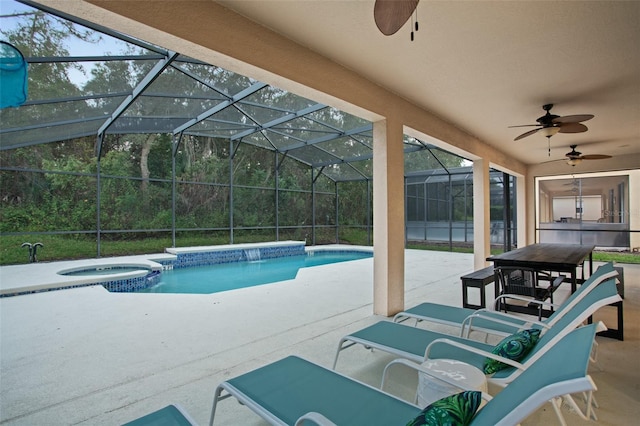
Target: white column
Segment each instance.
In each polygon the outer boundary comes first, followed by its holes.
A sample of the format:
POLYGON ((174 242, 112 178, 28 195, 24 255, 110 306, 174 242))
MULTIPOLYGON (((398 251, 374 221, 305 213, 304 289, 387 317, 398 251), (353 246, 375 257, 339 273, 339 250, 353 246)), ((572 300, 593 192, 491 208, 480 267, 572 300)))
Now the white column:
POLYGON ((517 228, 517 247, 523 247, 528 245, 527 238, 527 224, 526 219, 527 215, 526 208, 526 180, 524 176, 515 176, 516 180, 516 208, 517 214, 516 218, 517 228))
POLYGON ((490 199, 489 174, 489 161, 485 159, 481 159, 473 161, 473 185, 474 243, 474 269, 481 269, 487 266, 486 258, 490 255, 490 199))
POLYGON ((373 123, 373 219, 374 241, 374 314, 390 316, 404 310, 404 254, 405 232, 403 128, 400 122, 387 119, 373 123))
MULTIPOLYGON (((640 230, 640 170, 629 170, 629 180, 628 197, 626 210, 624 214, 628 217, 624 218, 629 224, 629 229, 632 231, 640 230)), ((630 249, 640 249, 640 234, 637 232, 630 232, 630 249)))

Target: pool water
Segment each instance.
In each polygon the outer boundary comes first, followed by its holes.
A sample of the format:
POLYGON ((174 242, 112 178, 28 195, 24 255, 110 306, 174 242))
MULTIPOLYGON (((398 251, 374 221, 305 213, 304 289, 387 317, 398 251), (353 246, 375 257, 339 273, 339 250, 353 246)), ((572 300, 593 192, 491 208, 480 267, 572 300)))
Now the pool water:
POLYGON ((351 251, 345 252, 317 251, 310 254, 269 259, 250 262, 237 262, 198 267, 175 269, 162 272, 160 282, 152 287, 137 291, 147 293, 178 293, 207 294, 243 288, 294 279, 301 268, 361 259, 372 257, 372 253, 351 251))

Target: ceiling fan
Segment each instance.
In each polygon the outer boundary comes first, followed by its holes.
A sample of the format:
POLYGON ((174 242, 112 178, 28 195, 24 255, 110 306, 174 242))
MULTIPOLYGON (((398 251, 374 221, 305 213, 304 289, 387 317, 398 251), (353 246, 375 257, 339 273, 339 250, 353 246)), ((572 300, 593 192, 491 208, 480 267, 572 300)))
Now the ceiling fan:
POLYGON ((585 132, 589 129, 582 122, 592 119, 595 115, 588 114, 561 116, 549 113, 554 104, 547 104, 542 107, 547 113, 537 119, 538 124, 512 126, 508 126, 511 128, 520 127, 537 127, 537 128, 526 132, 516 137, 514 142, 539 132, 548 138, 558 133, 578 133, 585 132))
MULTIPOLYGON (((374 19, 378 28, 383 34, 388 36, 396 33, 407 21, 416 9, 419 0, 376 0, 374 6, 374 19)), ((413 27, 415 26, 415 31, 418 31, 417 19, 414 26, 412 23, 411 36, 413 42, 413 27)))
POLYGON ((580 152, 576 151, 577 145, 570 145, 571 151, 564 156, 568 157, 566 161, 568 165, 575 166, 580 163, 584 160, 595 160, 611 158, 613 157, 609 155, 599 154, 584 155, 580 152))

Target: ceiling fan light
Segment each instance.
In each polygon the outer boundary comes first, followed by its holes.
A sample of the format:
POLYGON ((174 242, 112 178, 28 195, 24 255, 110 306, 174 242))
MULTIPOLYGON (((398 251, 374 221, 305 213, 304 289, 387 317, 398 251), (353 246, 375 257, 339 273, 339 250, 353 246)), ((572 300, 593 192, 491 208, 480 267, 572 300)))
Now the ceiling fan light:
POLYGON ((548 127, 544 127, 540 129, 540 133, 544 136, 549 138, 554 135, 558 133, 560 131, 560 127, 552 126, 548 127))
POLYGON ((568 160, 567 159, 567 164, 573 166, 575 166, 581 163, 582 161, 582 159, 578 158, 573 158, 568 160))

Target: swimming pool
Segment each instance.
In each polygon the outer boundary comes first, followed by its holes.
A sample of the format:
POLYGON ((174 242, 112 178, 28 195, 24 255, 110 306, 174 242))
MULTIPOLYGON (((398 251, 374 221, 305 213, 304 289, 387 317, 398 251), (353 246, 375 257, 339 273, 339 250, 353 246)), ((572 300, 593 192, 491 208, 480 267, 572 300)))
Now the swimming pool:
POLYGON ((174 293, 207 294, 243 288, 294 279, 300 268, 310 267, 373 257, 373 253, 362 251, 323 251, 310 251, 305 255, 291 256, 246 262, 237 262, 197 267, 175 269, 162 272, 159 282, 154 286, 144 289, 138 290, 139 293, 174 293))

